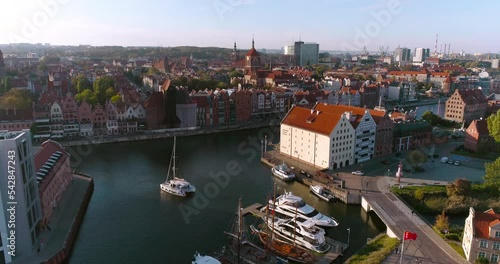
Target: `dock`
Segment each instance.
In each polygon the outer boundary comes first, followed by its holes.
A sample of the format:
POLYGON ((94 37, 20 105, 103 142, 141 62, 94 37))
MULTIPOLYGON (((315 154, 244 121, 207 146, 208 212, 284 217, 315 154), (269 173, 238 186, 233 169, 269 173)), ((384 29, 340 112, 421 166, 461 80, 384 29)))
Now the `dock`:
POLYGON ((250 214, 251 214, 257 217, 261 218, 266 214, 260 210, 263 206, 264 207, 262 204, 258 203, 255 203, 245 208, 243 208, 242 213, 243 216, 250 214))
MULTIPOLYGON (((340 256, 342 256, 344 251, 347 249, 348 245, 339 241, 333 239, 326 236, 327 243, 331 245, 330 250, 326 253, 321 255, 318 259, 317 263, 322 264, 327 264, 331 263, 336 260, 340 256)), ((255 203, 251 205, 242 209, 242 214, 243 216, 251 214, 257 217, 262 218, 266 213, 260 210, 265 206, 259 203, 255 203)))

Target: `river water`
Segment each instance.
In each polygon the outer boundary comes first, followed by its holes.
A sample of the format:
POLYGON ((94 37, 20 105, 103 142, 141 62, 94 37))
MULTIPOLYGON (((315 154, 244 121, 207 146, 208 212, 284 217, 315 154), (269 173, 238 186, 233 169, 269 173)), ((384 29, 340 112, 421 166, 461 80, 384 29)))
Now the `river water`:
MULTIPOLYGON (((321 212, 335 217, 340 223, 338 227, 327 229, 327 235, 342 242, 351 242, 346 255, 350 255, 363 246, 367 240, 385 230, 385 226, 373 212, 368 214, 359 206, 348 206, 341 203, 327 204, 311 194, 308 188, 298 183, 285 183, 272 176, 269 168, 260 162, 259 145, 254 137, 264 130, 256 129, 207 135, 176 138, 179 174, 197 187, 197 193, 191 198, 178 198, 161 192, 158 185, 165 180, 173 144, 173 139, 100 145, 83 150, 75 148, 76 153, 81 153, 81 158, 75 158, 72 163, 78 170, 92 176, 95 183, 95 190, 74 246, 69 263, 190 263, 195 250, 208 255, 220 250, 226 242, 223 231, 228 230, 240 196, 245 206, 255 203, 264 204, 268 196, 272 194, 273 183, 277 182, 277 191, 290 190, 303 197, 305 201, 321 212), (229 177, 212 177, 216 175, 229 177)), ((246 217, 247 225, 260 223, 257 218, 246 217)))

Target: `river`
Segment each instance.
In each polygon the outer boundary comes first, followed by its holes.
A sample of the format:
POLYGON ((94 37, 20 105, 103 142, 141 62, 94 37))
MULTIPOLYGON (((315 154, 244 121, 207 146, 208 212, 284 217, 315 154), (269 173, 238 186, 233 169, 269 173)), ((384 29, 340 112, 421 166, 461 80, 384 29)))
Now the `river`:
MULTIPOLYGON (((270 169, 260 162, 259 148, 258 144, 252 144, 252 138, 267 128, 198 136, 182 137, 177 138, 177 150, 179 174, 197 187, 197 193, 191 198, 178 198, 161 192, 158 185, 165 180, 173 144, 172 139, 98 145, 83 149, 74 149, 81 157, 73 158, 72 163, 78 170, 92 176, 95 182, 95 190, 68 263, 190 263, 195 250, 207 254, 219 251, 226 242, 223 231, 228 230, 240 196, 245 206, 255 203, 263 204, 271 193, 275 181, 279 191, 290 190, 303 197, 305 201, 321 212, 335 217, 340 223, 338 227, 327 229, 327 235, 336 240, 347 242, 350 228, 350 248, 345 255, 350 255, 362 247, 369 238, 373 237, 385 230, 385 226, 374 213, 367 214, 360 206, 350 206, 340 203, 327 204, 311 194, 306 187, 298 183, 285 183, 271 176, 270 169), (212 175, 230 175, 228 184, 215 181, 212 175)), ((257 218, 246 216, 247 225, 259 223, 257 218)))

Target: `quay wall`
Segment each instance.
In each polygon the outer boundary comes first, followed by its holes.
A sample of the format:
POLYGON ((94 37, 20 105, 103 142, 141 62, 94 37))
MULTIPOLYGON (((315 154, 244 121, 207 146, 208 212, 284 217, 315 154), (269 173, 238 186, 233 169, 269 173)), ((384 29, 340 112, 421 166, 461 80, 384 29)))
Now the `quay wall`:
POLYGON ((83 219, 94 190, 94 184, 93 179, 89 176, 78 172, 74 172, 72 177, 82 177, 88 179, 89 183, 86 189, 81 201, 76 215, 74 219, 65 241, 64 246, 62 249, 49 259, 41 263, 48 264, 66 263, 69 257, 75 240, 80 228, 83 219))

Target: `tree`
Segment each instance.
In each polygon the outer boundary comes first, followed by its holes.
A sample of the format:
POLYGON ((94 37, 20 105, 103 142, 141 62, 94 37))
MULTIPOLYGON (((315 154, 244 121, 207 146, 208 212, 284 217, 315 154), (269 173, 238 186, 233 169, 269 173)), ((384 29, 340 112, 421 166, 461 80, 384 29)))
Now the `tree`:
POLYGON ((116 104, 117 103, 123 100, 122 99, 122 98, 120 94, 117 94, 112 97, 111 98, 111 102, 116 104))
POLYGON ((94 94, 97 100, 97 102, 101 104, 101 105, 105 105, 106 101, 106 90, 109 88, 114 88, 114 78, 113 78, 109 76, 104 76, 100 77, 95 81, 93 86, 94 90, 94 94))
POLYGON ((493 162, 485 164, 485 174, 483 178, 485 186, 491 187, 496 190, 497 188, 500 192, 500 157, 493 162))
POLYGON ((470 181, 465 179, 457 179, 452 183, 446 186, 448 198, 449 197, 456 195, 466 195, 470 193, 472 189, 470 181))
POLYGON ((496 114, 493 114, 489 117, 487 119, 488 130, 491 137, 493 137, 495 141, 500 143, 500 110, 498 110, 496 114))
POLYGON ((236 71, 232 71, 229 75, 230 78, 243 77, 243 74, 235 70, 236 71))
POLYGON ((113 96, 117 94, 117 93, 113 87, 108 87, 110 88, 106 89, 106 99, 108 100, 112 98, 113 96))
POLYGON ((477 264, 489 264, 490 262, 487 258, 483 257, 478 257, 475 261, 474 263, 477 264))
POLYGON ((97 104, 97 99, 95 95, 92 90, 84 90, 84 91, 80 93, 75 96, 75 100, 79 102, 80 103, 84 101, 84 100, 86 101, 93 106, 97 104))
POLYGON ((324 73, 326 70, 325 66, 319 65, 321 66, 317 66, 316 69, 316 73, 318 76, 318 77, 322 78, 324 73))
POLYGON ((81 91, 88 89, 92 89, 92 84, 88 78, 83 75, 79 75, 75 77, 74 77, 71 81, 72 86, 76 88, 77 93, 83 92, 81 91))
POLYGON ((444 210, 441 214, 436 217, 436 221, 434 227, 440 231, 443 232, 449 228, 449 220, 447 215, 446 217, 444 210))
POLYGON ((217 85, 218 88, 222 89, 226 89, 228 86, 228 84, 224 82, 219 82, 217 85))
POLYGON ((151 67, 147 72, 148 76, 149 75, 159 74, 161 72, 155 67, 151 67))
POLYGON ((7 92, 1 97, 0 98, 0 109, 23 109, 30 108, 34 99, 34 98, 33 94, 28 90, 14 89, 7 92))
POLYGON ((409 157, 409 162, 413 165, 417 167, 418 167, 419 164, 424 163, 427 161, 427 157, 422 151, 418 150, 413 150, 415 151, 410 152, 409 157))

